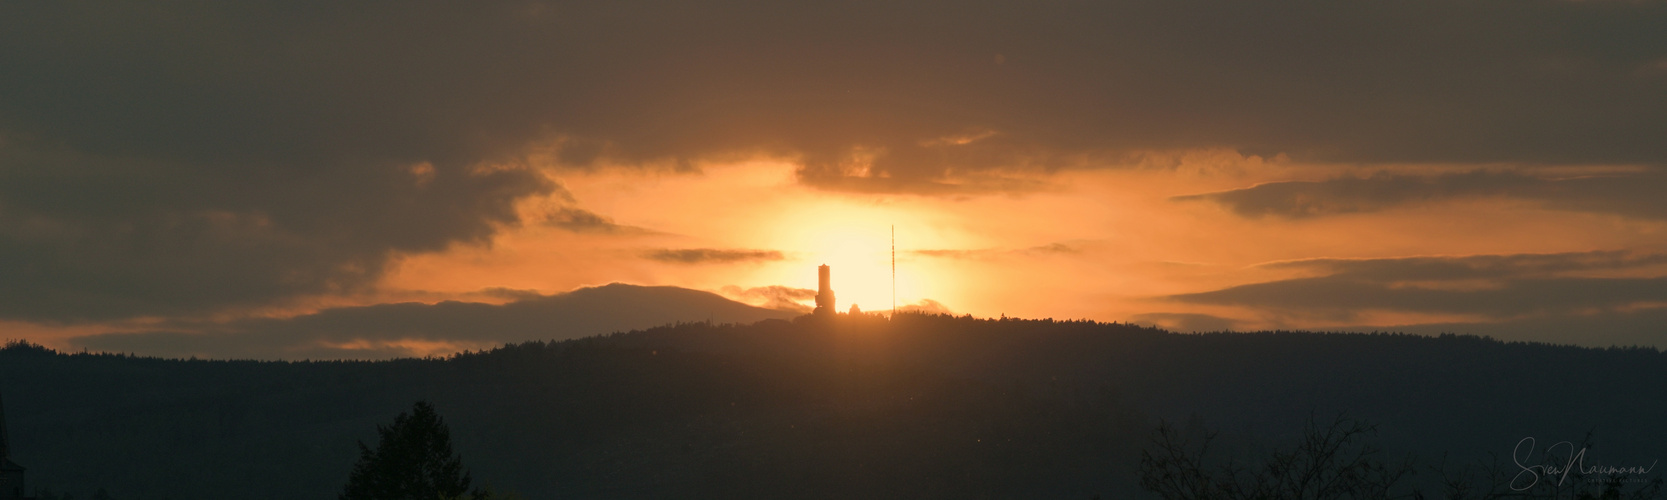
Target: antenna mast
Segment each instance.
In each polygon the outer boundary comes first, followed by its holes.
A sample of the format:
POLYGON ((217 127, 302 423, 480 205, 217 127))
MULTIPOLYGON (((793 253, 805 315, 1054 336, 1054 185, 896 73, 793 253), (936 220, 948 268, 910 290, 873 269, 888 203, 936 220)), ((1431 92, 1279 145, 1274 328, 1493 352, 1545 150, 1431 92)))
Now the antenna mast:
POLYGON ((896 307, 896 274, 895 251, 895 225, 891 225, 891 260, 892 282, 892 290, 893 294, 892 301, 891 315, 895 317, 896 307))

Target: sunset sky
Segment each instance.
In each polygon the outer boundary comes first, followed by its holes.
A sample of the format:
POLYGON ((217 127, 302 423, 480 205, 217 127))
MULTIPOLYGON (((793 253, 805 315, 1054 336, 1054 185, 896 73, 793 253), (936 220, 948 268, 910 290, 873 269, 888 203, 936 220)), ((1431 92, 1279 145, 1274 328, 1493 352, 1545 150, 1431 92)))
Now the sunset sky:
POLYGON ((891 232, 896 227, 896 303, 912 309, 960 314, 1136 322, 1185 331, 1305 329, 1455 333, 1595 346, 1667 343, 1667 2, 1608 0, 1265 2, 1118 0, 1098 2, 11 2, 0 6, 0 333, 62 349, 278 359, 439 354, 543 337, 519 327, 460 336, 421 326, 320 330, 310 325, 396 303, 480 302, 484 314, 607 283, 688 287, 762 307, 808 312, 819 263, 831 265, 840 308, 891 309, 891 232))

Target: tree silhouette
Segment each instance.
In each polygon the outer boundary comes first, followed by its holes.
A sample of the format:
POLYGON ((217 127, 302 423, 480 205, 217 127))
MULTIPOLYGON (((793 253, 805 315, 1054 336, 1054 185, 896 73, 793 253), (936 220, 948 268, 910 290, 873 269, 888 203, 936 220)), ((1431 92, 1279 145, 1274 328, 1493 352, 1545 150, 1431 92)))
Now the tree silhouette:
MULTIPOLYGON (((360 442, 361 456, 339 498, 343 500, 447 500, 464 498, 469 491, 471 479, 452 449, 448 427, 430 403, 418 400, 409 414, 403 412, 389 425, 377 427, 381 439, 374 450, 360 442)), ((467 496, 478 499, 485 496, 477 491, 467 496)))
POLYGON ((1331 424, 1321 425, 1311 419, 1294 449, 1273 451, 1258 464, 1249 466, 1231 461, 1213 466, 1205 459, 1217 434, 1201 429, 1201 436, 1189 436, 1163 421, 1154 435, 1154 449, 1143 450, 1140 464, 1141 486, 1167 500, 1252 500, 1275 499, 1304 500, 1384 500, 1404 498, 1423 498, 1416 492, 1399 487, 1415 468, 1411 462, 1383 461, 1379 448, 1363 440, 1376 434, 1376 426, 1339 415, 1331 424))
MULTIPOLYGON (((1256 463, 1245 464, 1230 460, 1214 463, 1207 457, 1218 434, 1195 424, 1185 431, 1163 421, 1154 432, 1152 447, 1142 452, 1140 467, 1140 486, 1166 500, 1395 500, 1399 499, 1496 500, 1510 499, 1583 500, 1653 500, 1661 498, 1665 484, 1659 476, 1620 474, 1598 477, 1573 467, 1566 482, 1549 480, 1518 484, 1529 468, 1520 464, 1514 471, 1494 461, 1451 467, 1446 462, 1426 467, 1436 474, 1434 483, 1416 484, 1408 480, 1418 468, 1412 456, 1400 461, 1385 460, 1379 448, 1366 440, 1376 435, 1376 425, 1339 415, 1330 425, 1320 425, 1311 418, 1294 448, 1269 452, 1256 463), (1426 496, 1425 490, 1442 492, 1426 496)), ((1542 471, 1571 465, 1547 455, 1543 463, 1532 464, 1542 471)), ((1590 434, 1578 449, 1591 448, 1590 434)))

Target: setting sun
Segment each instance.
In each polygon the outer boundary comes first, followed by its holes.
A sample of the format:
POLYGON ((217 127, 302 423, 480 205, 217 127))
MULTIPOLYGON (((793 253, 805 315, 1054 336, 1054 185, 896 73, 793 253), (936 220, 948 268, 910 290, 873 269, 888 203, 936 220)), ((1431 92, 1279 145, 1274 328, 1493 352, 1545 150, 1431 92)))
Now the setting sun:
MULTIPOLYGON (((786 249, 790 256, 789 261, 773 264, 754 279, 766 283, 806 283, 805 288, 815 288, 815 266, 825 264, 832 268, 832 285, 837 294, 839 308, 843 312, 853 304, 870 311, 890 309, 893 299, 891 224, 904 218, 903 231, 919 225, 904 213, 882 207, 826 201, 785 211, 786 216, 778 218, 777 226, 765 231, 772 236, 775 247, 786 249)), ((906 261, 898 270, 896 282, 896 299, 899 304, 908 304, 924 298, 923 293, 952 290, 951 276, 926 275, 926 270, 909 266, 906 261), (924 290, 922 284, 928 281, 938 285, 924 290)), ((943 239, 933 234, 919 234, 930 241, 943 239)))

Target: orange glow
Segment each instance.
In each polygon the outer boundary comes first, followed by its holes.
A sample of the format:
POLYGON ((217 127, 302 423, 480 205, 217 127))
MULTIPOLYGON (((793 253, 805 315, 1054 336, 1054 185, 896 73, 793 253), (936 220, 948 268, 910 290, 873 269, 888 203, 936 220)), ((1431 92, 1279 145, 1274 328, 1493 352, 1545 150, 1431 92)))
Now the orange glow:
MULTIPOLYGON (((385 279, 384 290, 438 297, 501 287, 557 292, 612 282, 679 286, 712 291, 775 285, 814 290, 817 264, 830 264, 841 312, 854 303, 866 310, 884 310, 892 304, 889 227, 897 229, 897 303, 937 300, 958 313, 1120 321, 1151 312, 1217 314, 1259 327, 1321 327, 1342 324, 1325 318, 1272 317, 1257 311, 1175 303, 1161 297, 1302 276, 1309 271, 1258 266, 1266 262, 1319 258, 1377 258, 1566 252, 1612 249, 1652 250, 1667 247, 1667 224, 1610 215, 1549 210, 1510 200, 1485 198, 1424 203, 1374 212, 1299 219, 1242 216, 1205 201, 1174 201, 1171 197, 1241 188, 1265 182, 1326 179, 1350 171, 1348 166, 1295 164, 1282 158, 1262 159, 1219 150, 1153 154, 1137 164, 1113 168, 1005 174, 1033 180, 1038 189, 1009 193, 955 195, 871 194, 819 190, 797 183, 792 163, 770 160, 702 165, 698 174, 613 168, 584 172, 549 170, 571 195, 523 203, 524 226, 506 229, 488 246, 459 246, 443 253, 409 256, 385 279), (577 206, 635 231, 615 234, 574 233, 540 223, 546 212, 560 206, 577 206), (732 249, 780 251, 782 259, 692 263, 659 261, 643 257, 654 249, 732 249)), ((1366 311, 1354 321, 1460 320, 1366 311)), ((1458 170, 1460 166, 1411 166, 1402 170, 1418 173, 1458 170)))

